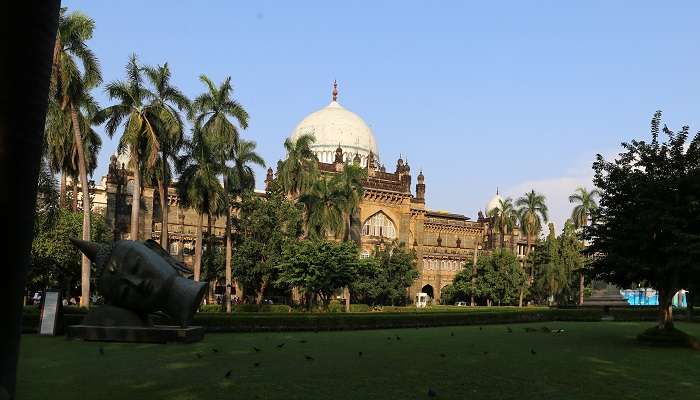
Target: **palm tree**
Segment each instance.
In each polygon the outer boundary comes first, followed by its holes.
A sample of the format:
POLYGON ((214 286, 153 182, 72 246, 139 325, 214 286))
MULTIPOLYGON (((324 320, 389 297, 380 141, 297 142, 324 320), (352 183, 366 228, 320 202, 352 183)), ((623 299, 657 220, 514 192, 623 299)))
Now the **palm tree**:
POLYGON ((201 128, 206 140, 211 146, 220 172, 224 175, 223 184, 224 201, 226 205, 225 211, 226 263, 225 271, 226 277, 226 310, 230 313, 231 261, 231 245, 230 219, 231 213, 229 196, 234 188, 230 187, 231 183, 238 183, 240 188, 246 187, 250 182, 247 178, 252 178, 254 183, 254 178, 246 163, 259 161, 264 164, 258 155, 254 153, 254 144, 248 142, 240 148, 240 137, 238 128, 231 120, 235 121, 242 129, 246 129, 248 125, 249 115, 243 106, 232 98, 233 90, 229 76, 218 87, 205 75, 201 75, 200 80, 206 85, 207 91, 196 98, 193 104, 193 108, 197 115, 194 123, 201 128), (242 164, 236 160, 236 150, 242 150, 247 153, 244 157, 254 157, 241 160, 242 164), (229 161, 234 161, 233 169, 226 166, 229 161), (236 177, 246 181, 230 180, 236 177), (252 175, 246 175, 248 171, 252 175))
POLYGON ((323 238, 332 233, 337 237, 344 231, 343 205, 346 200, 342 191, 335 185, 335 181, 327 177, 322 177, 314 183, 313 187, 301 196, 298 200, 305 206, 306 214, 306 230, 309 236, 316 238, 323 238))
MULTIPOLYGON (((520 225, 526 235, 527 240, 526 259, 529 259, 530 252, 533 239, 538 235, 542 228, 543 224, 548 222, 548 210, 545 201, 545 196, 532 190, 517 200, 516 204, 520 221, 520 225)), ((532 282, 534 274, 534 264, 531 262, 529 278, 529 282, 532 282)), ((524 291, 521 288, 519 302, 519 306, 522 306, 523 296, 524 291)))
POLYGON ((295 141, 289 138, 285 140, 284 145, 287 154, 285 160, 278 163, 278 176, 284 190, 290 199, 296 199, 311 188, 317 180, 319 176, 318 161, 314 153, 309 146, 315 142, 315 136, 308 134, 299 136, 295 141))
MULTIPOLYGON (((226 311, 231 313, 231 298, 232 276, 231 270, 232 248, 231 228, 229 217, 231 214, 231 206, 232 202, 241 197, 244 192, 253 190, 255 186, 255 177, 254 172, 251 166, 253 164, 263 167, 265 166, 264 160, 254 151, 256 146, 255 142, 239 139, 234 149, 234 158, 232 167, 227 167, 224 173, 224 185, 228 200, 226 204, 228 204, 226 226, 225 274, 226 286, 225 297, 226 311)), ((264 286, 259 295, 262 296, 264 291, 264 286)))
POLYGON ((498 230, 500 235, 500 240, 501 248, 505 248, 505 235, 511 232, 517 224, 518 216, 517 212, 513 206, 513 202, 511 198, 504 199, 499 199, 498 206, 489 211, 489 217, 494 218, 494 223, 498 230))
POLYGON ((160 244, 164 249, 168 250, 168 189, 172 180, 172 165, 182 145, 184 126, 180 113, 184 111, 190 113, 190 103, 186 96, 176 87, 170 83, 171 75, 167 62, 162 66, 151 67, 147 66, 143 68, 144 74, 152 86, 154 96, 147 108, 147 117, 151 124, 155 128, 160 149, 160 153, 155 163, 153 172, 158 187, 162 216, 160 244))
POLYGON ((177 185, 177 189, 183 206, 192 208, 198 213, 197 238, 195 250, 194 279, 199 282, 200 277, 202 257, 202 236, 203 214, 207 214, 210 221, 212 214, 218 214, 225 206, 224 200, 225 196, 218 177, 219 167, 214 153, 204 138, 200 128, 195 126, 192 139, 184 142, 185 155, 178 159, 177 166, 180 173, 180 178, 177 185))
MULTIPOLYGON (((94 54, 88 47, 85 42, 92 38, 95 25, 94 21, 88 17, 78 12, 66 15, 63 8, 59 17, 59 25, 53 55, 51 89, 54 99, 61 110, 70 116, 70 122, 73 133, 73 147, 78 156, 77 169, 83 193, 83 240, 90 241, 90 213, 88 176, 83 134, 81 130, 81 110, 93 109, 94 102, 89 94, 90 90, 100 84, 102 80, 99 64, 94 54)), ((90 261, 84 254, 82 258, 81 295, 81 306, 89 307, 90 281, 90 261)))
POLYGON ((367 175, 366 170, 358 166, 347 163, 344 167, 342 171, 333 177, 334 185, 340 193, 343 200, 341 206, 343 211, 344 229, 343 240, 349 240, 352 229, 352 223, 359 210, 359 205, 362 199, 364 192, 363 181, 367 175))
MULTIPOLYGON (((597 208, 599 208, 595 198, 600 196, 600 192, 596 189, 589 191, 584 187, 578 187, 573 194, 569 196, 570 203, 575 203, 576 205, 572 211, 571 219, 576 229, 581 229, 587 227, 592 214, 597 208)), ((579 276, 579 304, 583 304, 584 280, 585 280, 583 268, 581 270, 579 276)), ((582 246, 586 246, 583 240, 582 241, 582 246)))
POLYGON ((128 151, 130 158, 129 165, 134 174, 132 201, 130 239, 138 240, 142 173, 145 168, 151 169, 155 166, 160 150, 158 132, 149 119, 149 104, 156 96, 143 83, 142 71, 137 62, 136 56, 132 54, 126 67, 127 81, 113 81, 106 86, 106 91, 112 101, 116 99, 118 103, 101 111, 96 119, 100 123, 106 121, 106 131, 111 138, 119 126, 124 125, 118 148, 120 152, 128 151))

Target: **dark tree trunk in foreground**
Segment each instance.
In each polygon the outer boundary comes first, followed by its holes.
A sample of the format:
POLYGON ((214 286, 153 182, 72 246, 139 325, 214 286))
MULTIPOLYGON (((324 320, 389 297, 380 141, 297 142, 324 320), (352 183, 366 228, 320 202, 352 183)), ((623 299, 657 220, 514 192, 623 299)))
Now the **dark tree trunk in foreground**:
POLYGON ((14 398, 24 290, 30 256, 35 214, 35 206, 42 142, 47 105, 52 56, 56 32, 60 1, 48 0, 37 2, 16 2, 11 12, 8 8, 2 14, 0 29, 2 62, 0 62, 0 171, 0 186, 13 189, 0 191, 0 218, 7 227, 11 227, 10 233, 2 243, 4 262, 3 274, 0 280, 0 303, 2 307, 0 314, 0 398, 14 398))
POLYGON ((662 289, 658 289, 659 308, 658 311, 659 312, 657 325, 659 329, 673 329, 673 322, 672 307, 673 297, 676 291, 674 290, 662 289))
POLYGON ((584 301, 585 280, 585 279, 583 271, 582 269, 580 273, 579 284, 579 305, 582 305, 584 301))
POLYGON ((59 197, 59 208, 63 209, 64 207, 65 209, 66 194, 67 180, 65 172, 61 172, 60 188, 59 197))
POLYGON ((167 191, 168 189, 162 179, 158 179, 159 195, 161 206, 162 219, 161 226, 161 233, 160 244, 162 248, 169 252, 168 241, 168 196, 167 191))
MULTIPOLYGON (((89 187, 87 177, 86 161, 81 133, 79 128, 78 111, 72 103, 70 109, 74 135, 74 142, 76 145, 78 156, 78 162, 80 182, 83 196, 82 200, 83 206, 82 240, 87 241, 91 241, 90 228, 90 208, 89 187)), ((90 272, 91 263, 87 256, 83 254, 81 256, 81 290, 80 307, 89 307, 90 295, 90 272)), ((74 202, 77 202, 77 182, 74 182, 74 202)))

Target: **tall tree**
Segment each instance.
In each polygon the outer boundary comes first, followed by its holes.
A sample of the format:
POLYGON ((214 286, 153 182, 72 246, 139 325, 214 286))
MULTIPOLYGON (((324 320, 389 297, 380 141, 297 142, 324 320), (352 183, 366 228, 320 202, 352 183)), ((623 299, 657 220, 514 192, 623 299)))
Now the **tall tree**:
POLYGON ((663 131, 666 141, 660 139, 661 112, 657 111, 651 121, 651 141, 635 140, 621 144, 624 150, 615 160, 609 161, 599 154, 593 164, 595 185, 600 191, 599 208, 595 211, 586 236, 592 243, 588 251, 594 255, 594 274, 608 281, 623 286, 645 281, 658 290, 659 304, 658 329, 673 329, 672 301, 675 293, 700 275, 700 166, 700 133, 694 134, 691 140, 687 125, 675 132, 664 126, 663 131))
POLYGON ((211 147, 213 156, 223 177, 223 192, 225 207, 225 238, 226 242, 225 261, 226 289, 225 300, 227 313, 231 311, 231 219, 231 183, 238 183, 240 189, 250 184, 254 185, 254 178, 246 162, 252 162, 259 161, 264 165, 261 159, 254 152, 254 144, 247 143, 243 148, 239 148, 240 134, 236 124, 245 130, 248 126, 249 115, 243 106, 237 101, 233 99, 233 87, 229 76, 217 87, 206 75, 201 75, 200 80, 206 85, 207 91, 196 98, 193 104, 194 112, 196 113, 195 124, 200 127, 205 139, 211 147), (233 167, 235 172, 226 164, 236 159, 236 150, 242 150, 249 153, 243 157, 252 157, 233 167), (231 182, 230 178, 236 177, 241 178, 231 182))
POLYGON ((219 166, 213 150, 209 144, 204 138, 202 132, 195 126, 191 140, 184 142, 185 154, 178 159, 177 165, 180 176, 177 186, 178 193, 184 207, 192 208, 198 213, 197 238, 195 249, 194 278, 197 282, 200 278, 202 258, 202 250, 203 240, 202 235, 203 217, 206 213, 210 219, 211 214, 218 214, 225 206, 225 196, 219 180, 219 166))
MULTIPOLYGON (((569 196, 569 202, 575 204, 576 204, 572 212, 571 219, 576 229, 583 229, 588 226, 592 214, 598 207, 596 200, 596 198, 600 196, 600 192, 596 189, 589 191, 584 187, 578 187, 574 193, 569 196)), ((579 272, 579 304, 583 304, 584 285, 585 281, 584 270, 582 267, 579 272)), ((584 244, 583 239, 581 244, 584 244)))
MULTIPOLYGON (((351 233, 354 227, 352 223, 359 212, 359 206, 364 193, 364 189, 363 182, 367 175, 366 169, 359 166, 348 163, 344 166, 342 171, 334 176, 334 184, 342 199, 341 207, 343 212, 344 227, 343 240, 351 239, 351 233)), ((359 239, 359 237, 353 239, 359 239)))
POLYGON ((176 87, 171 82, 171 73, 167 63, 153 67, 147 66, 143 68, 144 74, 151 85, 153 96, 146 110, 146 115, 151 125, 155 129, 160 150, 159 154, 152 171, 158 187, 162 216, 160 244, 164 249, 168 250, 168 189, 172 180, 172 166, 181 148, 183 141, 184 124, 180 112, 190 113, 190 103, 186 96, 176 87))
MULTIPOLYGON (((83 226, 82 239, 90 241, 90 204, 87 161, 84 144, 84 135, 80 128, 85 126, 84 120, 82 125, 81 110, 85 110, 87 115, 93 114, 96 107, 95 103, 90 95, 90 91, 102 82, 102 78, 98 60, 86 43, 92 37, 95 25, 94 21, 88 17, 78 12, 66 15, 63 9, 59 18, 59 26, 54 49, 52 75, 52 88, 56 103, 60 108, 70 116, 70 123, 73 133, 73 144, 71 148, 77 153, 77 166, 83 197, 83 226)), ((90 283, 90 260, 83 255, 81 277, 82 293, 80 302, 83 307, 89 307, 90 283)))
MULTIPOLYGON (((545 201, 545 196, 532 190, 517 200, 516 204, 520 221, 520 225, 526 235, 527 244, 526 255, 526 260, 529 256, 533 240, 539 235, 543 224, 548 222, 548 210, 545 201)), ((532 283, 534 272, 534 265, 530 265, 529 282, 532 283)), ((524 288, 520 294, 519 306, 522 306, 524 288)))
POLYGON ((118 148, 120 153, 128 152, 130 158, 129 166, 134 175, 132 200, 130 238, 138 241, 141 192, 142 186, 142 174, 144 169, 152 169, 155 165, 158 158, 160 148, 158 132, 149 119, 149 103, 157 96, 144 85, 142 70, 137 61, 136 56, 132 54, 125 68, 127 81, 114 81, 107 84, 106 91, 111 100, 117 100, 117 103, 100 111, 96 119, 100 123, 106 121, 106 131, 111 138, 119 127, 123 125, 123 129, 118 148))
POLYGON ((516 226, 518 221, 518 215, 516 210, 513 205, 513 201, 510 197, 505 199, 499 199, 498 206, 489 211, 489 216, 494 219, 494 223, 500 235, 500 242, 501 248, 505 248, 505 235, 511 233, 516 226))
POLYGON ((332 234, 337 238, 341 236, 344 230, 344 210, 343 205, 346 200, 343 192, 339 190, 335 180, 327 176, 321 176, 314 184, 311 188, 298 199, 305 207, 305 221, 306 231, 309 236, 314 238, 323 239, 332 234))
POLYGON ((286 158, 278 163, 278 168, 277 173, 281 184, 290 199, 296 199, 311 188, 319 177, 318 162, 317 158, 309 146, 315 142, 315 136, 308 134, 298 137, 296 141, 289 138, 285 140, 284 145, 286 152, 286 158))

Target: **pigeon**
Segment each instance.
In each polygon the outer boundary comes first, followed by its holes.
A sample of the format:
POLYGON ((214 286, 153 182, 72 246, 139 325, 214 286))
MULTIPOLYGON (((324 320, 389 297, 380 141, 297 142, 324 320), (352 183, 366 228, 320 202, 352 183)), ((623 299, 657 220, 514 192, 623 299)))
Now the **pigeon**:
POLYGON ((479 329, 481 331, 484 329, 480 326, 479 329))
POLYGON ((446 354, 445 353, 441 353, 440 356, 440 357, 445 358, 446 356, 446 354))
POLYGON ((255 352, 259 352, 262 350, 256 347, 253 347, 253 348, 255 352))
POLYGON ((545 326, 546 327, 542 327, 540 330, 545 333, 550 333, 552 332, 549 328, 545 326))
POLYGON ((454 337, 454 332, 451 332, 450 336, 454 337))
POLYGON ((536 355, 536 351, 534 349, 530 349, 530 353, 533 355, 536 355))
POLYGON ((564 329, 559 329, 555 331, 553 332, 555 333, 564 333, 564 329))
POLYGON ((437 392, 431 388, 429 388, 427 392, 428 397, 435 397, 437 396, 437 392))
POLYGON ((232 374, 232 370, 228 370, 226 374, 225 373, 225 378, 230 378, 231 374, 232 374))
POLYGON ((218 349, 214 348, 212 348, 212 350, 214 353, 218 353, 220 351, 218 349))
POLYGON ((286 344, 284 343, 282 343, 278 345, 277 344, 277 348, 281 348, 280 349, 286 344))
POLYGON ((308 342, 306 341, 308 340, 303 340, 303 339, 298 342, 303 344, 308 342))
POLYGON ((259 362, 255 362, 254 365, 254 367, 259 367, 260 363, 259 362))
POLYGON ((509 327, 507 327, 507 331, 508 333, 512 333, 514 331, 509 327))
POLYGON ((391 340, 391 337, 387 337, 387 340, 391 340))
POLYGON ((202 358, 202 355, 200 353, 196 353, 197 358, 200 359, 202 358))
POLYGON ((104 355, 104 350, 102 346, 100 346, 99 350, 99 354, 102 355, 104 355))
POLYGON ((487 351, 483 351, 484 356, 485 355, 488 355, 490 353, 487 351))
POLYGON ((536 332, 537 330, 533 328, 529 327, 526 327, 524 328, 525 332, 536 332))
POLYGON ((400 336, 396 335, 396 339, 397 341, 401 340, 400 336))
POLYGON ((362 357, 363 353, 361 350, 359 353, 358 351, 358 357, 362 357))
POLYGON ((307 361, 313 361, 314 359, 314 358, 308 355, 306 355, 304 356, 307 361))

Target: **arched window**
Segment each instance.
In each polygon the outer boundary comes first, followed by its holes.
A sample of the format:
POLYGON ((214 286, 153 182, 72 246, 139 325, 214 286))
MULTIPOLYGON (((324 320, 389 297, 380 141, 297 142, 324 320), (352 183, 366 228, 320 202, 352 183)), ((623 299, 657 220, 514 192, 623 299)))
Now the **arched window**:
POLYGON ((363 235, 370 236, 386 237, 387 238, 392 239, 396 238, 396 233, 394 224, 384 213, 378 212, 366 220, 363 226, 363 235))
POLYGON ((370 257, 370 253, 369 250, 364 249, 361 253, 360 258, 362 259, 366 259, 370 257))

